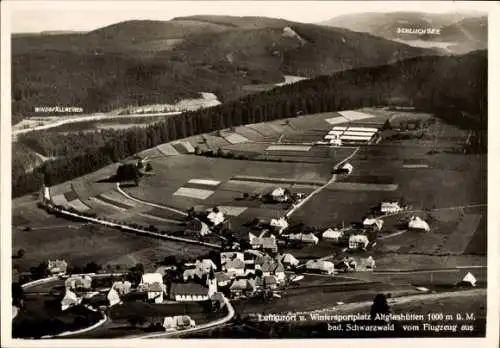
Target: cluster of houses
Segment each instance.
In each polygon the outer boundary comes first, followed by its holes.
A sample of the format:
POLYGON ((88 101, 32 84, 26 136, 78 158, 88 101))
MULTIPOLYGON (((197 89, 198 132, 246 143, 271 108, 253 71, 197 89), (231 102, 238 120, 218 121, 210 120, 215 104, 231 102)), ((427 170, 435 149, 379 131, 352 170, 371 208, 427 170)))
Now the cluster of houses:
POLYGON ((250 296, 260 290, 275 290, 285 282, 285 267, 298 264, 298 261, 292 256, 286 257, 282 255, 274 258, 263 252, 254 249, 241 252, 237 251, 221 252, 220 257, 221 269, 217 269, 216 265, 210 260, 206 259, 197 261, 192 267, 185 270, 183 276, 185 283, 172 284, 170 293, 176 301, 197 301, 207 296, 210 297, 210 293, 222 289, 232 297, 238 297, 244 295, 250 296), (209 280, 208 289, 213 288, 207 292, 207 288, 195 281, 205 277, 209 280))

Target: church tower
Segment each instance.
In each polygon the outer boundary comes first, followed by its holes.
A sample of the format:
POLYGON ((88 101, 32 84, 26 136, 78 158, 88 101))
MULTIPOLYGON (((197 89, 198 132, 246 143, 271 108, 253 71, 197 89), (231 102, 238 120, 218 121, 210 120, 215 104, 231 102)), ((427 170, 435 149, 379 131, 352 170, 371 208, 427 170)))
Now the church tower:
POLYGON ((209 298, 213 296, 217 291, 217 281, 213 269, 211 269, 209 274, 207 278, 208 294, 208 296, 209 298))

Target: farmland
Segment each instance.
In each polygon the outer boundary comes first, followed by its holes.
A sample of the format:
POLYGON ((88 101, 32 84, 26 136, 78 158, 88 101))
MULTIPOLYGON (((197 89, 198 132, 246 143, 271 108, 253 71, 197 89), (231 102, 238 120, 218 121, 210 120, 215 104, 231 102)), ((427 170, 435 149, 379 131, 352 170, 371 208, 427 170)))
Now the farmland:
MULTIPOLYGON (((359 221, 381 201, 393 201, 403 199, 414 212, 425 211, 424 218, 430 219, 434 229, 424 237, 418 234, 403 233, 380 241, 377 251, 384 252, 443 254, 484 253, 485 211, 448 217, 446 211, 437 216, 439 209, 485 203, 485 156, 448 153, 451 142, 456 145, 466 141, 467 134, 441 122, 430 122, 431 115, 416 112, 391 110, 387 108, 365 108, 356 111, 316 114, 262 124, 247 125, 192 137, 144 151, 140 155, 148 158, 155 172, 154 176, 144 177, 138 187, 122 186, 126 194, 146 203, 140 203, 127 198, 116 190, 116 183, 107 181, 116 171, 117 165, 112 165, 78 179, 51 188, 51 194, 66 205, 107 215, 116 221, 133 220, 137 224, 145 226, 153 225, 171 232, 179 230, 180 226, 175 221, 183 220, 184 216, 173 210, 185 211, 192 207, 206 209, 219 205, 231 210, 232 228, 241 228, 241 235, 246 233, 243 225, 257 218, 275 218, 285 213, 291 207, 281 204, 270 205, 242 198, 244 194, 266 194, 279 185, 307 195, 331 179, 333 165, 350 156, 356 147, 311 146, 311 142, 320 141, 332 126, 331 119, 343 118, 345 125, 379 127, 387 121, 397 127, 403 122, 426 121, 430 130, 436 130, 431 146, 423 145, 422 139, 392 140, 393 130, 382 131, 383 142, 362 147, 350 161, 355 169, 351 175, 338 177, 336 181, 326 186, 291 216, 291 224, 301 223, 319 230, 359 221), (241 159, 198 156, 188 152, 196 148, 213 151, 220 150, 246 157, 241 159), (148 202, 162 207, 147 206, 148 202)), ((401 231, 401 222, 412 215, 403 216, 387 217, 383 235, 401 231)), ((27 224, 26 213, 14 213, 15 221, 27 224)), ((315 253, 314 248, 310 249, 304 254, 315 253)))

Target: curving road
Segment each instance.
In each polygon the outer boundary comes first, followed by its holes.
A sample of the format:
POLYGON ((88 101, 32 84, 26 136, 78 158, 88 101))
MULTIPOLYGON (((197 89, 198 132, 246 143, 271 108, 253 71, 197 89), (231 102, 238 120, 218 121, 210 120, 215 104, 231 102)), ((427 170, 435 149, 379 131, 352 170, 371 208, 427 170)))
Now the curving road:
MULTIPOLYGON (((313 197, 331 184, 335 182, 336 180, 336 174, 333 174, 333 175, 329 181, 315 190, 305 198, 299 203, 292 208, 288 213, 287 211, 286 217, 288 218, 293 214, 308 201, 313 198, 313 197)), ((353 152, 353 153, 335 165, 334 169, 336 169, 343 164, 348 161, 356 155, 360 148, 358 146, 353 152)))
POLYGON ((56 127, 66 124, 82 122, 89 121, 94 121, 125 118, 157 117, 166 116, 177 115, 183 112, 165 112, 167 113, 143 114, 117 115, 94 115, 74 116, 70 116, 63 118, 65 116, 42 116, 48 119, 52 117, 56 117, 61 118, 55 121, 45 124, 32 127, 17 129, 13 129, 12 136, 14 139, 16 135, 27 133, 34 131, 45 130, 56 127))
POLYGON ((222 318, 216 320, 205 324, 184 330, 169 332, 154 333, 148 334, 128 336, 124 337, 128 339, 133 338, 150 339, 167 338, 205 330, 214 328, 218 326, 223 325, 227 323, 234 317, 235 313, 234 309, 229 300, 223 295, 223 300, 228 310, 228 314, 222 318))
POLYGON ((131 200, 141 204, 150 206, 171 211, 184 216, 189 216, 186 212, 167 206, 159 204, 153 203, 139 199, 136 198, 128 194, 124 191, 121 188, 119 183, 116 183, 116 188, 118 192, 127 198, 131 200))

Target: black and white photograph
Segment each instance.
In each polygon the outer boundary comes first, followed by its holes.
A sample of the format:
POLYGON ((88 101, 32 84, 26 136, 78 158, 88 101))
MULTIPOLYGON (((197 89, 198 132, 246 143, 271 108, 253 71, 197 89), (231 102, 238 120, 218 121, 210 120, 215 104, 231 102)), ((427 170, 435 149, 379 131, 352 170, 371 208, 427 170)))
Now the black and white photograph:
POLYGON ((195 339, 258 339, 262 340, 297 339, 319 340, 372 339, 381 344, 388 338, 419 340, 425 338, 477 339, 476 346, 498 346, 498 278, 497 248, 498 217, 491 211, 495 196, 487 179, 494 163, 487 159, 494 138, 492 104, 490 43, 498 39, 491 16, 498 2, 325 1, 7 1, 2 6, 2 334, 13 347, 26 343, 50 345, 142 339, 167 339, 174 344, 195 339))

